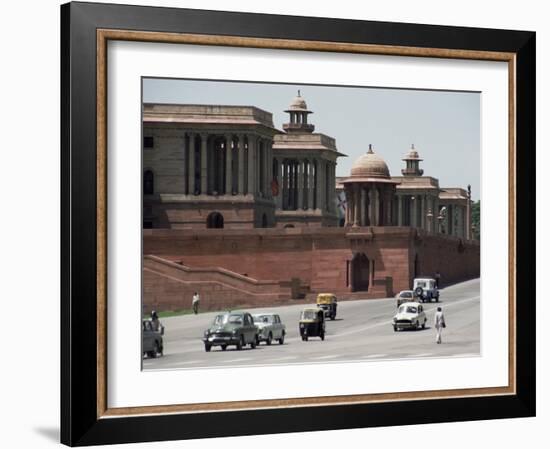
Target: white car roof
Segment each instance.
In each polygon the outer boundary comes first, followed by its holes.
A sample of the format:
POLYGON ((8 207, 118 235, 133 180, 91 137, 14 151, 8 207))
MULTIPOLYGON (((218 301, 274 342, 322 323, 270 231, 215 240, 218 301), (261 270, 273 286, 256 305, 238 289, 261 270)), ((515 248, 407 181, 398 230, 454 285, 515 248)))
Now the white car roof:
POLYGON ((401 308, 403 306, 413 306, 417 307, 423 305, 417 302, 404 302, 406 303, 402 303, 399 307, 401 308))
POLYGON ((421 281, 435 281, 435 279, 431 278, 416 278, 415 277, 414 282, 421 281))

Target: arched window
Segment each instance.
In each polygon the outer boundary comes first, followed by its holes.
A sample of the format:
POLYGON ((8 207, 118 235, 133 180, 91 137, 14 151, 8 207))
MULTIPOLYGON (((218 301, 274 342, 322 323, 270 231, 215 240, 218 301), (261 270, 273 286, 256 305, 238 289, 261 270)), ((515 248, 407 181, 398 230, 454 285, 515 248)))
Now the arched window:
POLYGON ((208 215, 207 220, 207 228, 224 228, 224 219, 222 214, 218 212, 213 212, 208 215))
POLYGON ((147 169, 144 173, 143 180, 143 193, 146 195, 152 195, 154 192, 154 176, 152 171, 147 169))

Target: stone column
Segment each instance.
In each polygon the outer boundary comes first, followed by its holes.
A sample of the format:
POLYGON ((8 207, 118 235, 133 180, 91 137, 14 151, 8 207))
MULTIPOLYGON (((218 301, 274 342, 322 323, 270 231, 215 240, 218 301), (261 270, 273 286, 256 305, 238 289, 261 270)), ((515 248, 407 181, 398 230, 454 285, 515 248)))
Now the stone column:
POLYGON ((201 133, 200 138, 201 136, 201 177, 200 175, 201 180, 200 187, 201 195, 207 194, 207 143, 208 135, 205 133, 201 133))
POLYGON ((380 210, 380 206, 381 196, 379 191, 378 188, 374 188, 375 204, 374 208, 375 216, 375 225, 380 227, 381 223, 380 210))
POLYGON ((255 144, 256 138, 252 135, 248 135, 248 172, 247 174, 248 178, 247 193, 250 194, 255 195, 255 171, 256 143, 255 144))
POLYGON ((282 158, 278 157, 274 158, 277 162, 277 176, 278 190, 278 194, 275 199, 276 203, 276 208, 278 209, 282 209, 283 207, 283 203, 282 199, 283 197, 282 164, 282 158))
POLYGON ((232 135, 226 135, 225 137, 226 141, 225 145, 226 157, 226 176, 225 195, 232 195, 232 135))
POLYGON ((244 193, 244 135, 239 133, 238 138, 238 193, 243 196, 244 193))
MULTIPOLYGON (((316 209, 318 210, 322 210, 322 203, 321 199, 322 195, 322 184, 321 180, 322 176, 322 164, 320 159, 316 159, 316 168, 315 191, 315 195, 316 209)), ((353 217, 352 220, 353 222, 353 217)))
POLYGON ((359 188, 358 184, 353 184, 354 190, 353 194, 354 198, 354 209, 353 226, 355 227, 359 226, 359 211, 360 209, 359 204, 360 200, 359 193, 359 188))
POLYGON ((366 209, 366 192, 365 188, 361 187, 360 192, 360 202, 361 206, 360 223, 361 226, 366 226, 366 219, 365 215, 366 209))
POLYGON ((298 161, 298 174, 297 172, 298 180, 298 196, 297 209, 299 210, 303 210, 304 184, 304 161, 300 159, 298 161))
POLYGON ((416 227, 418 226, 417 221, 417 205, 419 200, 417 194, 414 195, 414 200, 411 201, 412 205, 411 210, 411 226, 416 227))
POLYGON ((182 161, 183 183, 183 193, 185 193, 187 187, 186 184, 188 181, 185 176, 187 172, 188 167, 187 166, 187 144, 186 135, 187 134, 183 133, 182 140, 182 161))
POLYGON ((189 133, 189 160, 188 183, 188 188, 190 196, 195 194, 195 143, 196 133, 189 133))
POLYGON ((271 141, 266 139, 265 144, 266 148, 265 152, 266 156, 265 185, 265 197, 270 199, 272 196, 271 188, 272 174, 272 168, 271 145, 271 141))
POLYGON ((397 225, 399 226, 403 226, 403 196, 399 195, 398 197, 397 195, 397 225))
POLYGON ((384 193, 384 198, 385 204, 384 211, 385 215, 384 220, 384 225, 388 226, 392 225, 392 219, 391 221, 392 211, 391 191, 391 187, 386 187, 384 193))

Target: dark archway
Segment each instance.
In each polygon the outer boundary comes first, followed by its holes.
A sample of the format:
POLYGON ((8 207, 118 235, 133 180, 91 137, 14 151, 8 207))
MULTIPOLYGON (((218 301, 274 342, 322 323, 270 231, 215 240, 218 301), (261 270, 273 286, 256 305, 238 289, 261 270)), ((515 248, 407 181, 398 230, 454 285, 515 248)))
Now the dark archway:
POLYGON ((350 268, 350 283, 351 291, 368 291, 369 287, 370 269, 370 262, 367 256, 363 253, 356 253, 353 257, 351 261, 350 268))
POLYGON ((262 228, 267 228, 268 226, 268 222, 267 215, 264 213, 262 216, 262 228))
POLYGON ((295 228, 294 224, 286 224, 285 223, 284 228, 295 228))
POLYGON ((143 191, 144 195, 150 195, 154 194, 154 175, 152 171, 147 169, 144 173, 143 178, 143 191))
POLYGON ((415 255, 414 264, 414 274, 413 278, 417 278, 419 275, 420 265, 418 257, 418 254, 415 255))
POLYGON ((218 212, 213 212, 208 215, 207 220, 207 228, 224 228, 224 219, 222 214, 218 212))

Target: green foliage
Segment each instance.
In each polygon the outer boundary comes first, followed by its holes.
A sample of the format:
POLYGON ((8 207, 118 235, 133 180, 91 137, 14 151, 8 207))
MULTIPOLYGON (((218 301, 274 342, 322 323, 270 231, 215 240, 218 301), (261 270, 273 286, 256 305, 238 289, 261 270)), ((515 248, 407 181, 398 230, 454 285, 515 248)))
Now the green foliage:
POLYGON ((480 240, 480 201, 478 200, 478 201, 473 203, 472 206, 472 222, 473 234, 473 238, 477 240, 480 240))

